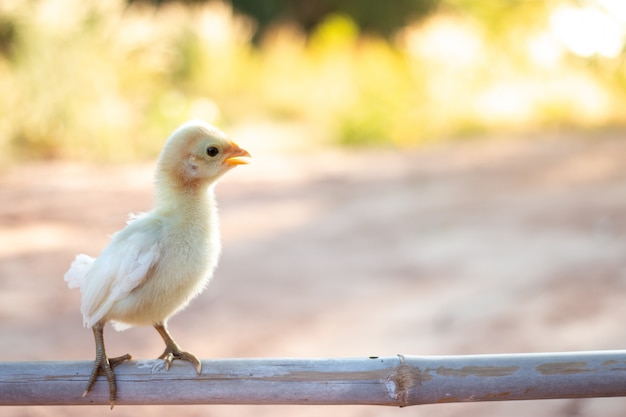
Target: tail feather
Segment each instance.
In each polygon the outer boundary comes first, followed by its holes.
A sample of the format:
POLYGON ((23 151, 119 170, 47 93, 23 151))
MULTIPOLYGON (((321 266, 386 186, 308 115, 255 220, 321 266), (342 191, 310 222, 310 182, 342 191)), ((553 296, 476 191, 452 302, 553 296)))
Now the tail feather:
POLYGON ((64 279, 67 283, 69 288, 80 288, 82 284, 87 273, 91 267, 95 259, 95 258, 89 256, 84 254, 78 254, 75 259, 71 265, 69 270, 64 274, 64 279))

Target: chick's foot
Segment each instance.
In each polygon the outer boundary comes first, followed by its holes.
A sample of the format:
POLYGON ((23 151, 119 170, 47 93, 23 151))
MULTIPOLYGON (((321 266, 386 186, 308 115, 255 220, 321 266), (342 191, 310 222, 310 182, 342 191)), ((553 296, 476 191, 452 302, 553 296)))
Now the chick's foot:
POLYGON ((113 370, 116 366, 133 358, 129 353, 121 356, 113 358, 108 358, 105 356, 100 358, 96 358, 90 377, 89 381, 82 396, 85 397, 91 389, 99 375, 104 375, 109 383, 110 399, 111 403, 113 404, 116 398, 116 382, 113 370))
POLYGON ((166 347, 163 353, 157 358, 165 360, 166 370, 169 370, 173 360, 183 360, 191 363, 195 368, 199 376, 201 372, 202 365, 196 356, 186 351, 182 351, 175 341, 172 338, 164 324, 159 323, 154 325, 155 329, 159 332, 165 343, 166 347))
POLYGON ((120 364, 131 359, 131 354, 126 354, 118 357, 110 358, 107 357, 104 346, 103 331, 104 323, 98 323, 93 327, 93 331, 96 344, 96 357, 88 383, 84 391, 82 396, 85 397, 91 389, 100 374, 105 376, 109 385, 109 399, 112 410, 115 403, 117 390, 115 374, 114 375, 113 369, 120 364))
POLYGON ((166 370, 170 370, 169 369, 173 360, 182 360, 187 361, 193 364, 198 374, 202 373, 201 372, 201 363, 196 356, 188 352, 182 351, 178 349, 174 349, 166 347, 165 351, 159 357, 159 359, 164 359, 166 366, 166 370))

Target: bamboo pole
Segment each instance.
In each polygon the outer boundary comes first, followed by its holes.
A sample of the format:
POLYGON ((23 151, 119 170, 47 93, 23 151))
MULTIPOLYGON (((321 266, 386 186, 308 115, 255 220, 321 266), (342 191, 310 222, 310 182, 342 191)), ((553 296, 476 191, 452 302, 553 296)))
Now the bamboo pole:
MULTIPOLYGON (((188 363, 174 362, 170 370, 165 372, 162 360, 130 361, 117 367, 118 395, 117 404, 353 404, 400 406, 454 402, 626 396, 626 351, 595 351, 587 352, 450 356, 398 356, 341 359, 236 359, 203 361, 203 372, 199 377, 188 363)), ((85 398, 81 398, 92 364, 89 360, 76 362, 0 362, 0 405, 59 405, 108 404, 108 386, 104 377, 100 377, 92 390, 85 398)))

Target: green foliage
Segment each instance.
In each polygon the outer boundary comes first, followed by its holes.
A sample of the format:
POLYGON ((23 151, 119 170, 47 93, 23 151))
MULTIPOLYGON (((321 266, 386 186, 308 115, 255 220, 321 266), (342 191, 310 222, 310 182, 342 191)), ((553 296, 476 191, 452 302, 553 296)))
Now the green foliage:
POLYGON ((431 12, 439 4, 439 0, 398 0, 382 3, 378 0, 267 0, 263 1, 251 0, 232 0, 233 7, 238 10, 254 18, 259 25, 259 33, 264 34, 266 30, 278 21, 290 21, 300 25, 308 35, 314 31, 316 27, 332 15, 347 15, 363 31, 370 32, 385 36, 389 36, 406 24, 431 12))
POLYGON ((9 60, 13 57, 18 47, 19 38, 17 22, 12 19, 0 16, 0 55, 9 60))

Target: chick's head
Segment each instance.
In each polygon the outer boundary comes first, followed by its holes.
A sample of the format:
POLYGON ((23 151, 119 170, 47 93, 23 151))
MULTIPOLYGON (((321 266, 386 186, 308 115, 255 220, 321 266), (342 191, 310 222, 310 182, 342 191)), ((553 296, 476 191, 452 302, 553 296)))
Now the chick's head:
POLYGON ((209 184, 215 181, 229 170, 238 165, 247 163, 245 157, 250 157, 249 153, 230 140, 227 135, 220 130, 202 121, 192 121, 184 124, 174 131, 168 139, 161 153, 159 161, 158 176, 165 176, 168 182, 173 182, 176 186, 185 187, 195 187, 209 184))

